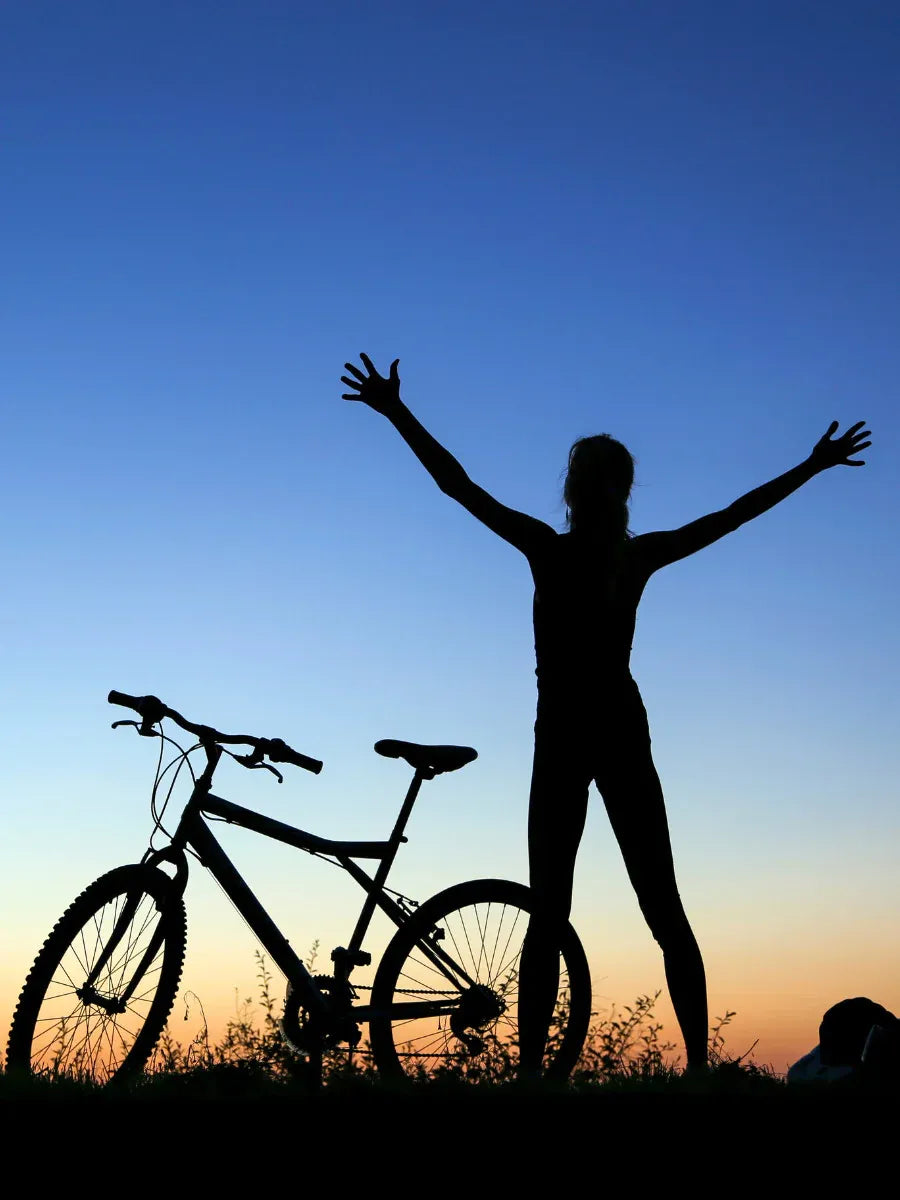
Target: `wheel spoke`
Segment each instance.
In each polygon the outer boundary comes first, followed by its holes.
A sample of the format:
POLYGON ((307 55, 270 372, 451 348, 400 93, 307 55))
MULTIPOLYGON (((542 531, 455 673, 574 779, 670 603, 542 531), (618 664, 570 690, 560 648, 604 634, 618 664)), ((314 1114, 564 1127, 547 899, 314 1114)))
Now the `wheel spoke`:
MULTIPOLYGON (((398 931, 388 948, 374 984, 370 1039, 380 1069, 415 1076, 449 1070, 460 1079, 497 1079, 508 1075, 517 1062, 519 981, 521 954, 530 918, 530 894, 523 886, 499 881, 478 881, 452 888, 427 903, 398 931), (438 928, 443 931, 440 953, 447 969, 442 974, 422 951, 438 928), (409 1000, 425 1004, 440 999, 443 1011, 409 1016, 409 1000), (458 999, 447 995, 447 974, 459 981, 458 999), (448 1000, 453 1002, 452 1014, 445 1006, 448 1000)), ((563 1077, 570 1070, 580 1049, 590 1016, 590 980, 581 945, 567 925, 560 955, 556 1012, 570 987, 573 964, 578 969, 575 1002, 566 1004, 563 1028, 554 1032, 553 1050, 563 1077)), ((553 1069, 557 1061, 548 1057, 548 1067, 553 1069)))

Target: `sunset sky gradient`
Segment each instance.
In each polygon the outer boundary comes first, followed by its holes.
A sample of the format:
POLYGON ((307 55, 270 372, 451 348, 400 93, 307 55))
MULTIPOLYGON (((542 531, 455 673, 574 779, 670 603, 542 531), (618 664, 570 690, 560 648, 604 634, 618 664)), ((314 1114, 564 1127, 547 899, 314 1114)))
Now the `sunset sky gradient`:
MULTIPOLYGON (((372 755, 378 737, 475 745, 478 761, 424 789, 392 882, 418 899, 466 877, 526 878, 525 825, 534 703, 530 576, 524 560, 439 493, 387 422, 340 399, 343 362, 366 350, 382 368, 399 355, 404 399, 497 498, 561 527, 560 476, 574 437, 607 430, 636 454, 633 529, 670 528, 723 505, 804 458, 831 420, 867 420, 875 436, 865 469, 829 471, 749 527, 652 580, 640 612, 632 667, 644 693, 669 810, 680 888, 706 958, 713 1015, 736 1009, 728 1044, 780 1069, 814 1045, 821 1012, 845 996, 866 995, 900 1014, 900 942, 897 471, 900 298, 900 11, 895 4, 744 0, 446 3, 256 0, 30 2, 5 7, 0 23, 2 295, 2 828, 0 1023, 5 1029, 29 963, 64 906, 97 874, 144 852, 155 746, 109 728, 108 689, 156 694, 194 720, 284 739, 326 763, 321 777, 220 771, 219 793, 329 837, 386 837, 407 781, 405 768, 372 755)), ((660 955, 642 921, 598 798, 580 852, 573 919, 589 951, 598 1009, 664 987, 660 955)), ((348 879, 304 857, 233 832, 224 840, 298 948, 346 941, 359 900, 348 879)), ((189 883, 186 986, 219 1024, 253 988, 253 940, 199 869, 189 883)), ((667 1000, 657 1010, 677 1041, 667 1000)))

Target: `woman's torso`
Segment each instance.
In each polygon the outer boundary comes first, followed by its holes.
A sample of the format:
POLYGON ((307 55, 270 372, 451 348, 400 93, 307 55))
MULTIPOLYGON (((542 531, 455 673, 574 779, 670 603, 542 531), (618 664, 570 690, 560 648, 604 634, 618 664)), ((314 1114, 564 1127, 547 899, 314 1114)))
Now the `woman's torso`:
POLYGON ((602 705, 634 687, 630 672, 630 659, 638 605, 649 575, 639 552, 640 539, 626 540, 610 550, 580 534, 566 533, 547 539, 528 557, 534 580, 534 624, 536 667, 539 695, 602 705))

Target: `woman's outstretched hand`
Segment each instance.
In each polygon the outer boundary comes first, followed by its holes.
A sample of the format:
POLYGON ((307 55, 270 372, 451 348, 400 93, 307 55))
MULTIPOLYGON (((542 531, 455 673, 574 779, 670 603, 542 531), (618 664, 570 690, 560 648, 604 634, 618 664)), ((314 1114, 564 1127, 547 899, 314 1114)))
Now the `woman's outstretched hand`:
POLYGON ((391 364, 388 377, 384 378, 377 372, 368 356, 361 352, 360 359, 368 375, 348 361, 345 366, 351 377, 341 375, 341 382, 356 390, 354 392, 341 394, 344 400, 361 401, 377 412, 384 414, 399 403, 400 399, 399 393, 400 381, 397 368, 400 359, 395 359, 391 364))
POLYGON ((871 436, 869 429, 863 429, 864 421, 857 422, 836 439, 832 437, 840 424, 836 421, 832 421, 828 429, 815 445, 809 459, 816 470, 823 470, 837 465, 864 466, 866 461, 851 457, 871 445, 871 441, 862 440, 871 436))

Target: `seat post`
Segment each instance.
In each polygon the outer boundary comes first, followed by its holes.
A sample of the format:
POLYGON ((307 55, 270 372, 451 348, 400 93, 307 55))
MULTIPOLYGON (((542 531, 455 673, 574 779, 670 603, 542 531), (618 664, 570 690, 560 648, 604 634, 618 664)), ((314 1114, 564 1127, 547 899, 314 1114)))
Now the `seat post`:
POLYGON ((389 841, 389 851, 381 861, 372 879, 372 886, 367 895, 348 948, 351 958, 360 949, 365 932, 374 912, 377 901, 393 863, 400 843, 403 839, 403 832, 423 780, 433 777, 433 773, 426 769, 417 769, 411 782, 389 841))
POLYGON ((404 830, 419 792, 421 785, 424 780, 433 778, 435 772, 419 768, 415 771, 390 838, 391 843, 399 843, 402 839, 404 830))

